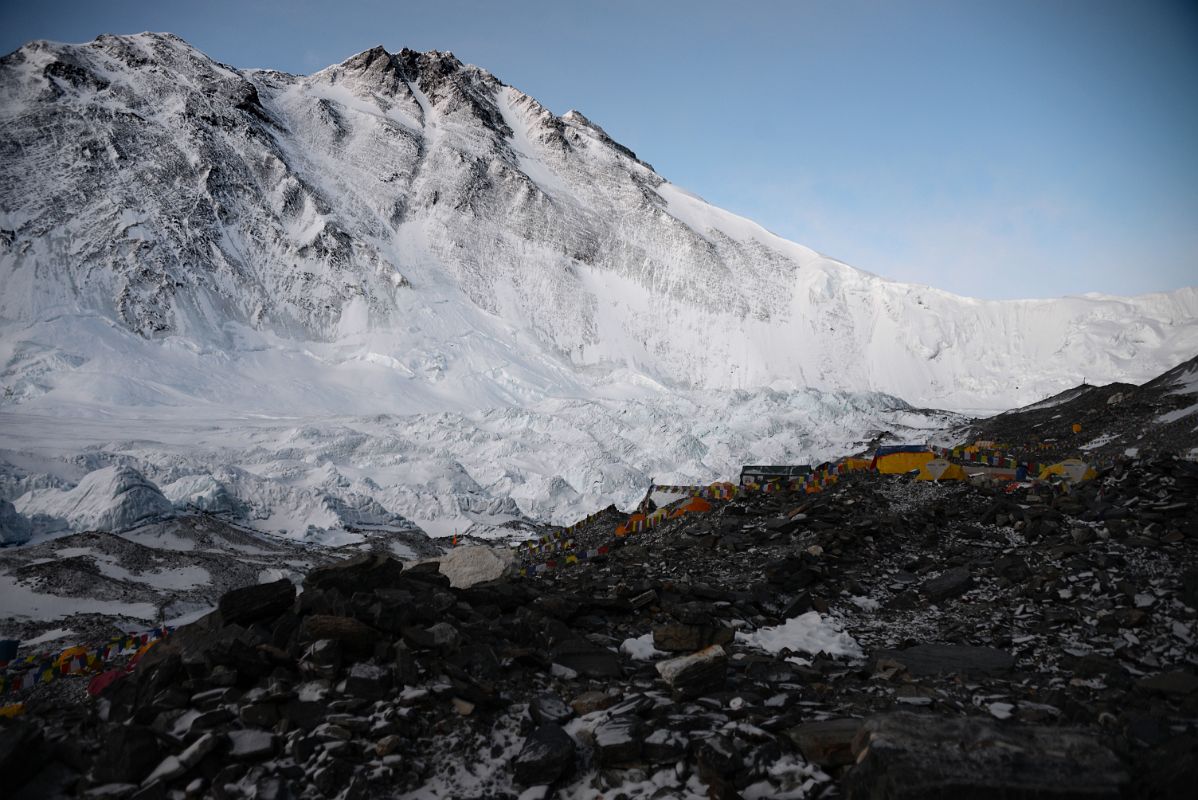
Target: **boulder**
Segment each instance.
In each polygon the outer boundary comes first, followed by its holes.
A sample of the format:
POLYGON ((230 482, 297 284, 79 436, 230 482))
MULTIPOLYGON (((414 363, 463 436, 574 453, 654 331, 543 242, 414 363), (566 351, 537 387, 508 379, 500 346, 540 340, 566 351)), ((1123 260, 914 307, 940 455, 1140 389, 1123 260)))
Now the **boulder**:
POLYGON ((575 746, 573 740, 558 724, 547 723, 539 726, 527 737, 522 748, 513 763, 514 776, 517 782, 524 785, 545 785, 553 783, 573 770, 575 758, 575 746))
POLYGON ((536 695, 530 703, 529 710, 532 720, 538 724, 552 723, 560 725, 567 721, 574 716, 574 712, 558 695, 546 692, 536 695))
POLYGON ((354 592, 367 591, 395 586, 400 581, 400 576, 404 569, 402 563, 389 554, 376 552, 367 553, 317 568, 309 572, 304 582, 305 589, 334 589, 350 597, 354 592))
POLYGON ((391 677, 389 671, 379 666, 366 663, 357 663, 350 668, 346 678, 345 690, 348 694, 370 700, 378 700, 384 698, 391 686, 391 677))
POLYGON ((610 717, 594 729, 594 746, 597 760, 603 767, 626 767, 634 765, 640 760, 641 750, 641 720, 634 715, 627 714, 610 717))
POLYGON ((713 645, 696 653, 660 662, 655 665, 660 676, 671 687, 677 699, 690 699, 718 689, 723 686, 726 679, 727 667, 727 656, 722 646, 713 645))
POLYGON ((290 580, 282 579, 277 581, 238 588, 225 593, 219 600, 218 609, 225 624, 246 625, 266 619, 272 619, 291 608, 296 596, 296 588, 290 580))
POLYGON ((498 548, 483 546, 464 546, 451 549, 447 554, 439 559, 439 571, 449 578, 451 587, 464 588, 500 578, 513 565, 515 558, 514 550, 508 547, 498 548))
POLYGON ((584 639, 578 638, 571 638, 558 643, 553 649, 551 660, 585 677, 598 678, 617 678, 622 676, 622 670, 619 658, 614 652, 592 644, 584 639))

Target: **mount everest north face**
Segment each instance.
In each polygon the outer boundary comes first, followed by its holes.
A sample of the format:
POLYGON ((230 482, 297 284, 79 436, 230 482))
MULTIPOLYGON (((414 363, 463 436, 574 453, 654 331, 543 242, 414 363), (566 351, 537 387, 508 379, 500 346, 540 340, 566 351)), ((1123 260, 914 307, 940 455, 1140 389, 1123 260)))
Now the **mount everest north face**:
POLYGON ((308 76, 222 65, 172 35, 103 36, 85 45, 33 42, 0 59, 0 494, 35 534, 74 529, 93 519, 139 520, 191 507, 231 514, 264 532, 338 540, 362 529, 451 531, 527 518, 564 523, 612 502, 635 502, 651 479, 681 482, 729 478, 745 461, 805 461, 836 456, 887 430, 896 440, 924 440, 958 420, 956 414, 921 409, 997 410, 1027 403, 1082 382, 1141 382, 1198 353, 1198 288, 1132 298, 1090 296, 991 303, 882 279, 791 243, 672 184, 577 111, 558 117, 527 95, 448 53, 370 50, 308 76))

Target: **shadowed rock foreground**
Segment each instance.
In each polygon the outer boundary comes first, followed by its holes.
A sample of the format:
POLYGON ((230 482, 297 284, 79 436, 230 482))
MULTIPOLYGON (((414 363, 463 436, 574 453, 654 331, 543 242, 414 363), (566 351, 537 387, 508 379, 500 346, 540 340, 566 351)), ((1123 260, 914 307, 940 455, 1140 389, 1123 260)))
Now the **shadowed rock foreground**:
POLYGON ((916 483, 903 476, 851 475, 819 494, 752 494, 622 540, 612 540, 609 514, 574 534, 578 548, 611 547, 587 563, 455 589, 434 563, 408 568, 384 555, 370 554, 309 572, 301 593, 287 580, 235 590, 207 617, 150 649, 136 669, 93 700, 84 699, 81 680, 64 679, 28 693, 24 717, 1 722, 0 768, 14 797, 74 795, 129 797, 626 797, 1079 798, 1188 796, 1195 779, 1198 660, 1194 639, 1198 602, 1198 465, 1166 457, 1121 462, 1067 494, 1046 485, 1010 491, 973 485, 916 483))

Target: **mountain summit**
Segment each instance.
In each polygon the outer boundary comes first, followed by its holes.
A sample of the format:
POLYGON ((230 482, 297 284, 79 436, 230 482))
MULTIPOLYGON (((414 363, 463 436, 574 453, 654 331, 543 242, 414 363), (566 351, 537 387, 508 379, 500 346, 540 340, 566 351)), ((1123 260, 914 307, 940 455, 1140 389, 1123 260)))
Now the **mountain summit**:
MULTIPOLYGON (((172 377, 127 361, 115 369, 135 383, 156 383, 149 399, 117 390, 114 402, 208 401, 219 392, 206 376, 219 363, 223 394, 235 407, 269 406, 287 398, 243 387, 248 354, 277 349, 311 353, 382 411, 434 408, 428 385, 447 380, 490 401, 588 392, 598 381, 710 389, 766 387, 890 392, 921 405, 998 408, 1036 399, 1078 381, 1144 380, 1198 351, 1198 290, 1126 299, 1089 296, 1050 301, 983 302, 880 279, 815 253, 709 204, 670 183, 577 111, 558 117, 532 98, 448 53, 373 48, 307 77, 216 63, 173 35, 101 36, 83 46, 34 42, 0 59, 0 112, 5 132, 0 173, 0 310, 6 347, 5 384, 22 401, 65 390, 64 375, 98 359, 82 342, 117 337, 112 324, 154 343, 147 366, 166 346, 189 350, 207 365, 172 377), (509 374, 478 375, 511 363, 509 374)), ((308 404, 321 411, 354 409, 343 388, 330 385, 308 404)))

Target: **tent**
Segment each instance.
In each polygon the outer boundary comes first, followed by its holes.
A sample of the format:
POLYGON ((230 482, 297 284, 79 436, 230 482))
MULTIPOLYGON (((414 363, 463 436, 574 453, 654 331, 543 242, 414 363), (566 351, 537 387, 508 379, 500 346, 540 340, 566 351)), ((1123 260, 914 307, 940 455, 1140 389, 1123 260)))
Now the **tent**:
POLYGON ((920 467, 920 471, 916 480, 929 481, 967 480, 967 476, 963 468, 944 459, 937 458, 928 461, 920 467))
POLYGON ((1094 478, 1097 474, 1095 469, 1079 459, 1067 459, 1044 468, 1038 476, 1042 481, 1053 475, 1059 475, 1071 483, 1076 483, 1094 478))
POLYGON ((745 486, 754 485, 761 486, 773 482, 786 483, 795 478, 812 474, 812 468, 808 465, 771 466, 763 465, 747 465, 742 467, 740 479, 740 485, 745 486))
POLYGON ((863 470, 868 470, 872 468, 872 460, 864 458, 848 457, 841 462, 842 469, 847 472, 863 470))
POLYGON ((712 507, 711 503, 700 497, 693 497, 687 502, 673 510, 670 515, 671 518, 676 518, 688 513, 703 513, 711 511, 712 507))
POLYGON ((935 458, 935 454, 922 445, 880 446, 875 453, 872 464, 873 468, 884 474, 900 474, 909 472, 920 468, 929 461, 935 458))

